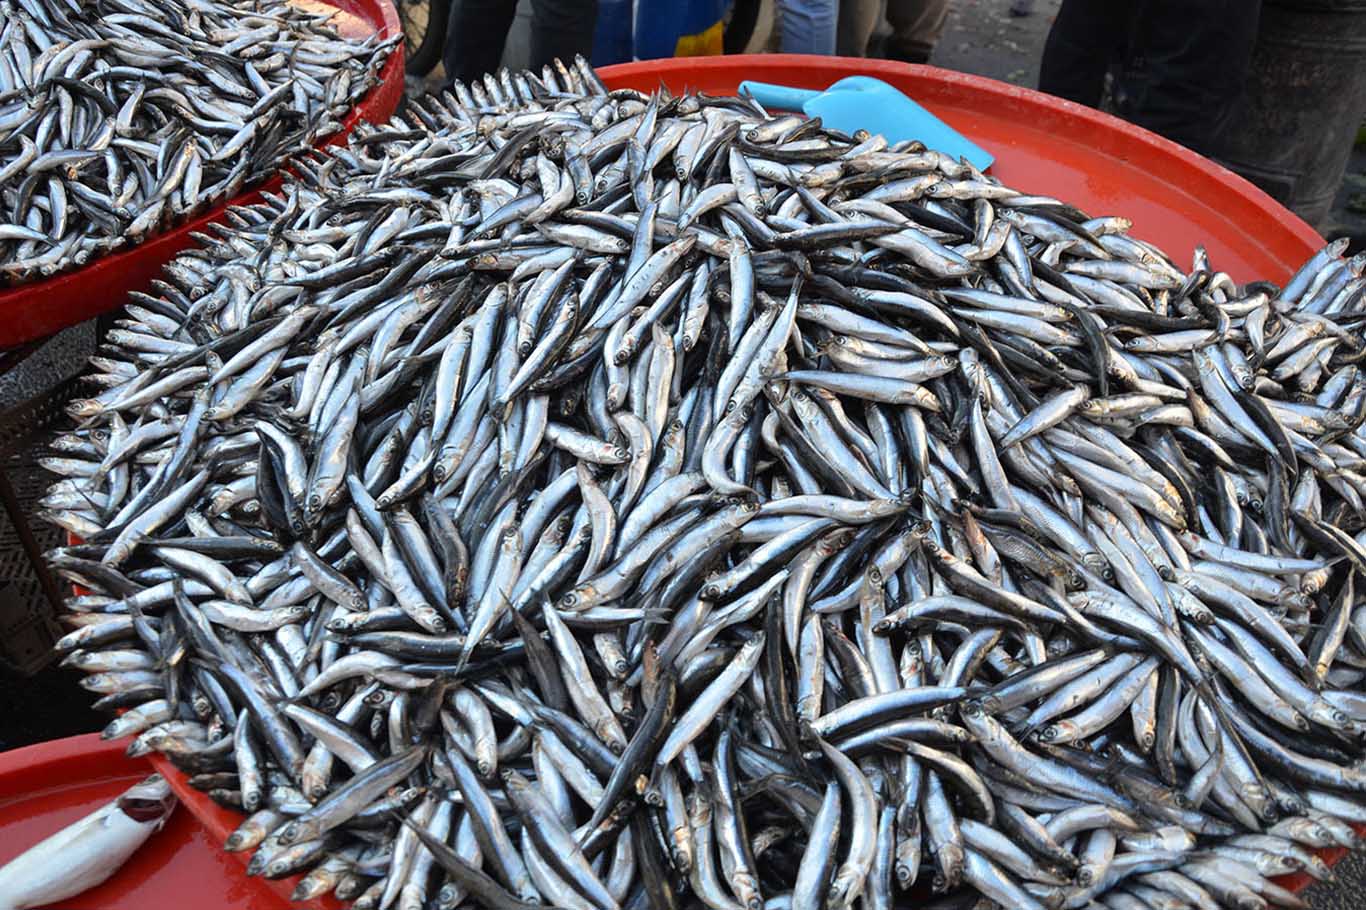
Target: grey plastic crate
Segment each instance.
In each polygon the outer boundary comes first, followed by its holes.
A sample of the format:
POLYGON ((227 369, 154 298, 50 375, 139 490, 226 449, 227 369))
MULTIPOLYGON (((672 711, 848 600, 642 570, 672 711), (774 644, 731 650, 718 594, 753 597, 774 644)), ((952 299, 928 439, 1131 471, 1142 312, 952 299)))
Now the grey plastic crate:
MULTIPOLYGON (((21 544, 18 530, 4 513, 0 511, 0 663, 12 671, 27 675, 39 671, 51 659, 51 646, 61 633, 50 604, 21 544)), ((9 455, 0 466, 13 488, 23 514, 30 516, 49 481, 46 473, 35 464, 35 451, 27 450, 9 455)), ((30 520, 30 527, 39 546, 45 550, 60 544, 60 536, 54 527, 30 520)))
POLYGON ((8 580, 0 584, 0 662, 9 670, 24 675, 30 675, 43 669, 53 658, 52 646, 62 633, 37 582, 8 580))
MULTIPOLYGON (((0 468, 14 493, 18 513, 42 551, 62 542, 56 529, 34 519, 36 504, 53 478, 37 466, 36 460, 46 445, 51 426, 62 417, 63 406, 70 397, 78 375, 95 346, 96 326, 93 322, 74 327, 23 351, 3 354, 6 369, 0 375, 0 468)), ((25 675, 36 673, 52 660, 52 644, 60 634, 52 603, 22 544, 21 534, 11 517, 0 510, 0 666, 25 675)))

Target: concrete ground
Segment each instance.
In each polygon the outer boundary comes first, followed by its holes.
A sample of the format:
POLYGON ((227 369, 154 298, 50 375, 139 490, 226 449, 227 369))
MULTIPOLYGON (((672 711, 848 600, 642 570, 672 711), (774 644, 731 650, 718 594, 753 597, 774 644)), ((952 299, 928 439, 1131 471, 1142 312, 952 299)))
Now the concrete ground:
POLYGON ((1330 223, 1323 232, 1330 237, 1348 236, 1352 238, 1352 251, 1359 252, 1366 250, 1366 141, 1361 141, 1355 148, 1349 161, 1346 176, 1335 200, 1330 223))
POLYGON ((1061 0, 1035 0, 1033 12, 1027 16, 1010 15, 1010 0, 956 0, 951 5, 948 23, 930 61, 933 65, 992 78, 1028 87, 1037 86, 1042 47, 1061 0))

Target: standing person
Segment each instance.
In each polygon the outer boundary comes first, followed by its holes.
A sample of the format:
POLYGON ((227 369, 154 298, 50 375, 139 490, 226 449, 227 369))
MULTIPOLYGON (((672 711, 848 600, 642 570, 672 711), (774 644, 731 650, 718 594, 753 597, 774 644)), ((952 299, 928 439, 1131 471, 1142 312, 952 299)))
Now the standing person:
POLYGON ((944 30, 949 9, 949 0, 885 0, 886 16, 892 31, 880 52, 870 49, 869 44, 882 13, 880 0, 843 0, 840 4, 838 53, 847 56, 864 56, 869 54, 910 63, 927 63, 933 50, 944 30))
POLYGON ((870 41, 882 16, 882 0, 839 0, 837 53, 842 56, 863 57, 870 54, 870 41))
POLYGON ((1204 154, 1209 154, 1247 80, 1258 24, 1261 0, 1064 0, 1046 41, 1041 67, 1039 90, 1093 107, 1100 107, 1107 73, 1114 71, 1112 94, 1115 112, 1125 119, 1204 154))
MULTIPOLYGON (((516 13, 517 0, 455 0, 456 8, 450 19, 443 55, 444 68, 448 79, 468 81, 496 71, 501 61, 508 33, 516 13)), ((556 58, 571 62, 576 54, 591 58, 598 0, 532 0, 532 11, 529 67, 536 72, 556 58)))
POLYGON ((832 55, 836 50, 840 0, 777 0, 780 20, 780 49, 782 53, 832 55))
POLYGON ((949 0, 886 0, 886 15, 892 34, 887 38, 883 54, 885 58, 918 64, 927 64, 945 28, 950 6, 949 0))

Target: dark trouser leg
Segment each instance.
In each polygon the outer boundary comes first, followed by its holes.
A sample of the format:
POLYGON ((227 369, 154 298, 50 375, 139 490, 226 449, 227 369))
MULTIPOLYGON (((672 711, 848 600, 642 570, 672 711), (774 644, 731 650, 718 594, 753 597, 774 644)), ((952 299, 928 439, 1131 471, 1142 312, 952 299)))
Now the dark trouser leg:
POLYGON ((1259 20, 1260 0, 1144 0, 1134 33, 1132 57, 1121 80, 1116 106, 1122 117, 1204 154, 1211 151, 1213 141, 1242 91, 1248 73, 1259 20))
POLYGON ((597 12, 597 0, 533 0, 530 49, 530 67, 534 72, 557 57, 569 64, 577 53, 591 59, 597 12))
POLYGON ((1099 107, 1104 89, 1104 79, 1109 67, 1121 61, 1132 16, 1133 0, 1064 0, 1047 37, 1041 63, 1039 90, 1092 107, 1099 107))
POLYGON ((886 53, 889 58, 915 63, 927 63, 945 27, 949 10, 949 0, 887 0, 886 14, 892 33, 886 44, 886 53))
POLYGON ((497 69, 501 60, 508 33, 516 11, 516 0, 455 0, 455 8, 450 19, 446 43, 442 53, 446 77, 467 82, 497 69))
POLYGON ((837 54, 844 56, 864 57, 868 54, 869 42, 881 15, 881 3, 877 0, 842 0, 839 4, 837 42, 837 54))

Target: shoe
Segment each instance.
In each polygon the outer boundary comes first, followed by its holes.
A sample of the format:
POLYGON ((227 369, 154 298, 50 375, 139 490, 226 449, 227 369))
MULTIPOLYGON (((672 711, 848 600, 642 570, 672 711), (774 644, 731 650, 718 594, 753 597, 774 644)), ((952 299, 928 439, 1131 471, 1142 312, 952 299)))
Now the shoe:
POLYGON ((887 40, 884 45, 881 56, 886 59, 915 64, 928 64, 933 50, 922 46, 910 46, 899 44, 892 40, 887 40))

